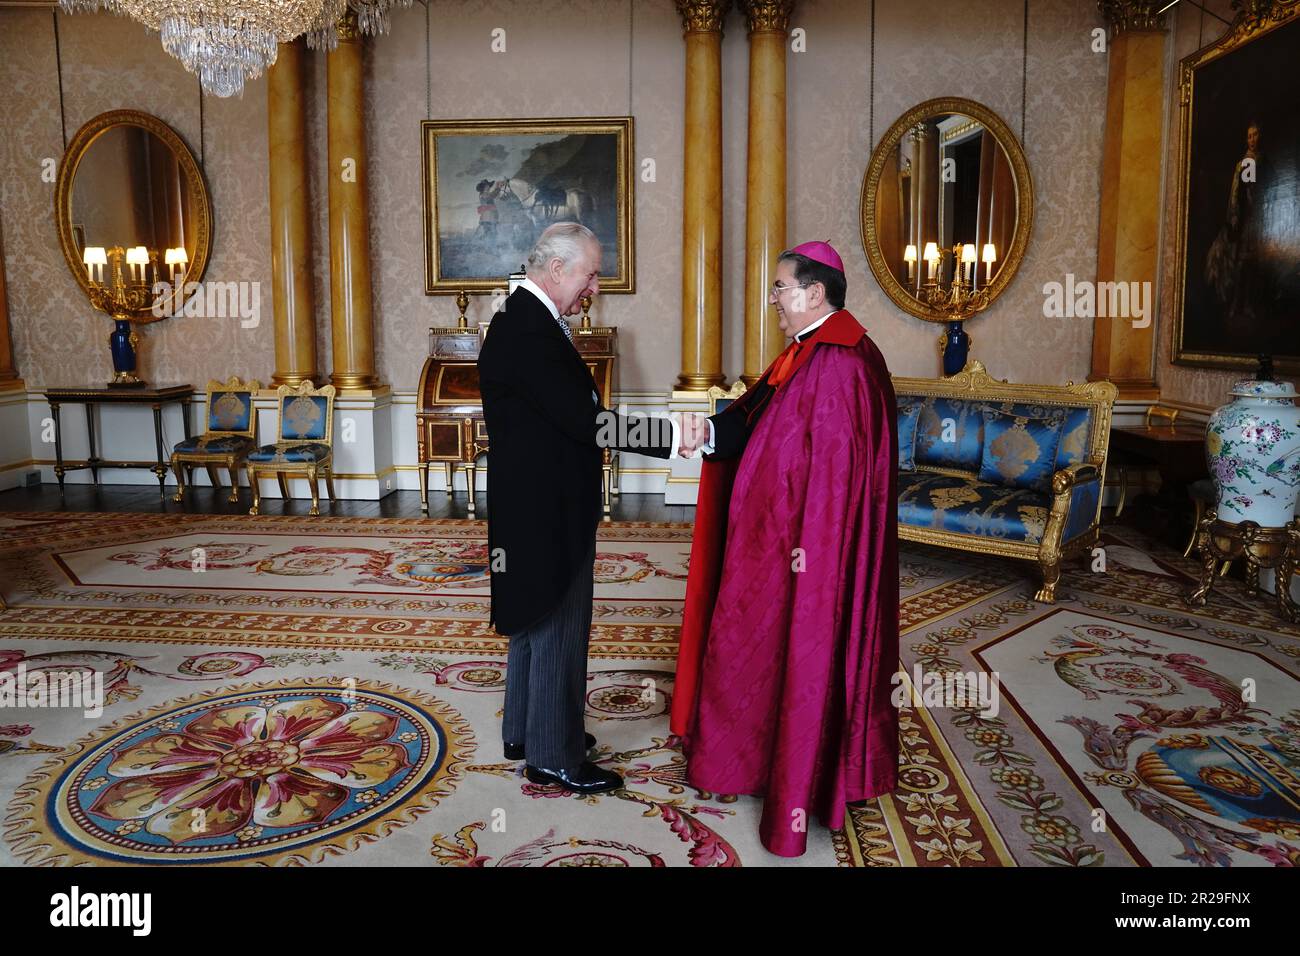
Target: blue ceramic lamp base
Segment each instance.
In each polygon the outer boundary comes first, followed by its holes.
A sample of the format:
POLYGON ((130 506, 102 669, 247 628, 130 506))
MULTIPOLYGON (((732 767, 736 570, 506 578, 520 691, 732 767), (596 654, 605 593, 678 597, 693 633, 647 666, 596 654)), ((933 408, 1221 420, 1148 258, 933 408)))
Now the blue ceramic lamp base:
POLYGON ((962 321, 958 320, 949 323, 944 334, 944 347, 942 361, 943 375, 948 376, 955 375, 962 371, 966 364, 969 353, 970 337, 965 331, 962 321))
POLYGON ((130 320, 116 319, 114 329, 109 338, 109 343, 115 375, 108 385, 115 388, 142 388, 146 383, 136 375, 137 360, 136 345, 138 341, 138 334, 133 330, 130 320))

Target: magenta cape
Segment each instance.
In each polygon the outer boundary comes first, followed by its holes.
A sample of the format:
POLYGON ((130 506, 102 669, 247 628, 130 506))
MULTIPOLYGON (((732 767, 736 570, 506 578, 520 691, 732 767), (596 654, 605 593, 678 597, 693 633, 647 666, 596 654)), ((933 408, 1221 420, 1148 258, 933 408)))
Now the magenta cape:
MULTIPOLYGON (((760 837, 767 850, 786 857, 803 854, 813 814, 830 828, 842 827, 846 802, 868 799, 896 788, 899 716, 891 703, 891 677, 898 665, 897 456, 895 399, 885 359, 850 314, 842 310, 818 329, 789 380, 769 399, 739 463, 705 462, 693 544, 672 717, 672 731, 683 736, 690 785, 713 793, 765 795, 760 837)), ((747 414, 743 401, 733 406, 736 414, 747 414)))

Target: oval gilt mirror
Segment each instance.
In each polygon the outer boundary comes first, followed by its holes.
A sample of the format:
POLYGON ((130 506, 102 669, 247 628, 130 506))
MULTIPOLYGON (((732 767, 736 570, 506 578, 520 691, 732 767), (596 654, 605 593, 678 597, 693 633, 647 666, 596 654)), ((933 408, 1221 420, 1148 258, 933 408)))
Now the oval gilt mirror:
POLYGON ((987 307, 1010 282, 1023 258, 1032 226, 1033 208, 1032 181, 1020 143, 996 113, 971 100, 952 97, 929 100, 908 111, 891 126, 873 152, 863 183, 860 215, 863 244, 873 273, 883 289, 899 307, 927 321, 944 322, 967 318, 987 307))
POLYGON ((161 297, 149 296, 147 306, 131 310, 133 322, 152 322, 180 309, 184 283, 202 280, 211 245, 210 197, 197 160, 178 134, 155 116, 132 110, 115 110, 94 117, 75 134, 60 164, 56 189, 56 215, 61 245, 68 265, 83 291, 90 295, 92 281, 111 285, 116 252, 124 278, 153 287, 156 282, 170 283, 175 291, 161 297))

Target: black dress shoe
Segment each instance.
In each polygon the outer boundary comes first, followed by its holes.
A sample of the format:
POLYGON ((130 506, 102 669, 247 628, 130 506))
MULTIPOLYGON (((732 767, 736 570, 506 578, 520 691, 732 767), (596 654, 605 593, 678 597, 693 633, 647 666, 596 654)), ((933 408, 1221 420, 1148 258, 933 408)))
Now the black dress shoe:
MULTIPOLYGON (((525 748, 523 744, 509 743, 504 743, 503 747, 506 759, 511 760, 518 760, 525 759, 525 748)), ((595 747, 597 740, 589 732, 584 735, 586 749, 589 751, 595 747)))
POLYGON ((600 793, 623 788, 623 779, 619 774, 603 769, 588 761, 584 761, 576 770, 550 770, 526 765, 525 774, 530 781, 541 784, 553 784, 575 793, 584 794, 600 793))

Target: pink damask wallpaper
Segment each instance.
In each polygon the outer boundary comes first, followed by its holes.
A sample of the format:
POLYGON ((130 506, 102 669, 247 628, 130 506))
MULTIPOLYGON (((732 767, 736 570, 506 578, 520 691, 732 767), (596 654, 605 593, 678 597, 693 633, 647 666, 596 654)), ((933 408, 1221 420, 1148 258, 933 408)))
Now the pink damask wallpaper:
MULTIPOLYGON (((683 48, 680 21, 669 0, 435 0, 427 44, 423 6, 397 13, 391 34, 371 43, 366 57, 377 363, 382 379, 401 391, 415 388, 429 325, 454 322, 453 299, 423 295, 419 122, 425 118, 634 115, 636 157, 655 159, 656 180, 636 183, 637 293, 599 299, 593 315, 622 329, 622 389, 666 392, 679 370, 683 48), (490 52, 491 30, 506 29, 506 53, 490 52)), ((788 55, 789 242, 829 238, 844 253, 850 302, 898 374, 937 375, 935 340, 940 329, 898 312, 876 288, 859 239, 859 191, 872 144, 905 108, 937 95, 960 95, 982 101, 1020 132, 1023 4, 1018 0, 877 0, 874 127, 870 121, 871 5, 863 0, 799 0, 794 24, 805 31, 806 51, 788 55)), ((171 123, 201 156, 213 197, 216 233, 208 277, 262 282, 264 305, 259 326, 247 330, 235 319, 170 318, 147 329, 142 366, 152 380, 204 381, 231 373, 268 379, 274 368, 270 289, 265 80, 251 81, 241 99, 199 98, 197 84, 138 24, 114 17, 57 14, 67 135, 94 114, 122 106, 146 110, 171 123)), ((1090 50, 1090 31, 1101 24, 1095 5, 1074 0, 1036 0, 1030 5, 1024 138, 1038 200, 1033 238, 1019 276, 998 304, 970 324, 975 354, 998 376, 1023 381, 1060 381, 1087 377, 1091 321, 1042 317, 1043 283, 1095 273, 1106 59, 1090 50)), ((108 375, 107 320, 89 310, 62 261, 52 220, 53 183, 42 182, 40 160, 63 153, 53 19, 49 9, 0 10, 0 74, 11 94, 0 99, 0 218, 5 234, 14 344, 20 371, 30 385, 99 380, 108 375)), ((744 203, 748 53, 743 18, 730 13, 724 43, 724 371, 730 379, 741 372, 744 203)), ((308 69, 316 227, 316 308, 321 371, 330 369, 323 55, 315 54, 308 69)), ((486 318, 487 301, 472 306, 471 319, 486 318)))
MULTIPOLYGON (((106 339, 112 324, 88 305, 68 271, 59 248, 53 217, 54 184, 42 178, 42 160, 61 158, 63 147, 59 110, 59 78, 50 10, 0 10, 0 61, 9 95, 0 102, 4 172, 0 222, 5 232, 12 332, 18 365, 28 385, 78 384, 112 377, 106 339)), ((266 177, 266 109, 264 89, 260 83, 240 101, 204 100, 202 164, 212 196, 215 231, 207 278, 261 281, 269 301, 256 328, 243 328, 238 319, 168 318, 145 329, 141 364, 151 382, 189 381, 202 386, 210 376, 238 374, 269 378, 273 340, 269 300, 269 228, 266 177)), ((113 108, 135 108, 154 114, 172 126, 199 156, 200 148, 198 83, 177 62, 162 52, 157 39, 131 20, 107 16, 58 16, 64 114, 68 138, 89 118, 113 108), (130 57, 130 70, 120 67, 130 57)))

